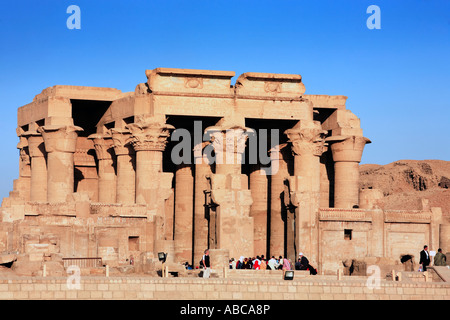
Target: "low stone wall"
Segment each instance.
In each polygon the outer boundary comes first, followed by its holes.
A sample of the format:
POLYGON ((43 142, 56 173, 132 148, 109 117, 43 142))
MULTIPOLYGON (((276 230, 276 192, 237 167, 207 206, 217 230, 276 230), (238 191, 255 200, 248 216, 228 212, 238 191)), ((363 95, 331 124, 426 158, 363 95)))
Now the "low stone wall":
POLYGON ((450 284, 445 282, 397 282, 382 280, 377 289, 371 289, 366 284, 366 280, 361 278, 355 280, 347 279, 341 280, 321 279, 320 276, 293 280, 260 279, 186 278, 125 277, 82 276, 79 289, 68 289, 67 277, 22 277, 0 278, 0 299, 115 299, 190 300, 357 300, 375 299, 390 300, 405 300, 418 299, 450 300, 450 284))

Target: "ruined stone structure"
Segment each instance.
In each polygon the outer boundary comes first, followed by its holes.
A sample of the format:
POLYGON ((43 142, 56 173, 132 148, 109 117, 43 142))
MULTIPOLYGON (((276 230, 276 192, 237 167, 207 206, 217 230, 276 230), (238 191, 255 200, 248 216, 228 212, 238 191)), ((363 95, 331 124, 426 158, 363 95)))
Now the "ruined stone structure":
POLYGON ((196 266, 206 248, 225 250, 229 257, 265 255, 286 256, 293 260, 302 251, 322 273, 335 273, 344 261, 355 259, 373 264, 400 261, 402 255, 412 255, 418 264, 418 254, 425 243, 434 251, 440 246, 450 250, 450 236, 441 232, 440 209, 424 207, 422 211, 383 211, 379 205, 383 198, 374 190, 359 190, 359 165, 364 147, 371 141, 363 136, 360 121, 345 105, 346 96, 306 95, 301 75, 244 73, 231 85, 235 72, 158 68, 146 72, 147 82, 138 84, 134 92, 123 93, 117 89, 92 87, 56 86, 45 89, 30 103, 18 109, 18 126, 20 171, 12 192, 2 202, 0 232, 0 252, 16 252, 38 262, 55 255, 68 259, 101 258, 102 263, 113 266, 127 264, 131 256, 138 265, 158 261, 157 252, 168 252, 168 262, 190 262, 196 266))

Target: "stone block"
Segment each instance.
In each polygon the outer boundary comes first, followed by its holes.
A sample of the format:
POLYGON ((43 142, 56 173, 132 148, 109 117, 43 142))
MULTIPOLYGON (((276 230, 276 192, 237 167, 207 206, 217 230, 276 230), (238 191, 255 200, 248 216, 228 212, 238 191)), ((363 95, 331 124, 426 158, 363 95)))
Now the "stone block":
POLYGON ((188 93, 201 95, 208 94, 233 94, 231 86, 231 79, 235 74, 234 72, 226 71, 198 70, 168 68, 159 68, 151 70, 146 70, 146 74, 148 79, 147 83, 150 90, 158 92, 188 93))
POLYGON ((261 96, 274 97, 297 98, 303 95, 305 91, 305 87, 303 83, 300 75, 277 74, 248 72, 240 75, 237 80, 237 94, 244 96, 261 96))

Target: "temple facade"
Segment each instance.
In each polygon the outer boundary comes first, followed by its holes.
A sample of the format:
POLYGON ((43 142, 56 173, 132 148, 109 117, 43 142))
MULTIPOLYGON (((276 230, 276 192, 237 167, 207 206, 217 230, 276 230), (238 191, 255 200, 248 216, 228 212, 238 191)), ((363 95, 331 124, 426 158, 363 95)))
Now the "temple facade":
POLYGON ((411 255, 418 264, 418 254, 425 243, 433 250, 450 244, 448 228, 442 221, 440 208, 430 208, 425 201, 421 211, 383 211, 382 196, 377 190, 359 190, 359 164, 364 149, 371 141, 363 135, 359 118, 346 108, 346 96, 307 95, 300 75, 257 73, 244 73, 231 85, 235 72, 158 68, 146 71, 147 82, 136 85, 135 91, 124 93, 117 89, 58 85, 45 89, 28 104, 18 109, 19 175, 9 196, 3 200, 0 215, 0 252, 26 255, 30 261, 43 261, 55 254, 65 259, 101 258, 103 264, 114 266, 126 264, 133 258, 136 264, 147 264, 158 259, 157 252, 166 252, 171 263, 187 262, 197 265, 206 248, 221 250, 228 258, 251 257, 258 255, 289 257, 293 262, 301 251, 323 274, 334 273, 348 259, 376 263, 398 264, 403 256, 411 255))

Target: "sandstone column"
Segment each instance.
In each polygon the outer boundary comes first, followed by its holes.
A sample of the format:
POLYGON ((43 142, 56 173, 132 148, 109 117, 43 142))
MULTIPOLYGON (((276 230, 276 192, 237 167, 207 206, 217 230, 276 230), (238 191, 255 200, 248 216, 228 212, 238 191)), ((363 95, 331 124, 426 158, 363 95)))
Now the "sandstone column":
POLYGON ((294 156, 294 182, 292 187, 295 193, 295 201, 294 205, 297 207, 295 211, 295 233, 294 237, 295 255, 293 259, 297 257, 298 252, 303 252, 310 260, 312 265, 318 266, 319 261, 318 257, 319 251, 319 237, 318 212, 320 204, 320 157, 324 150, 324 139, 327 131, 322 130, 320 123, 315 121, 300 121, 296 127, 289 129, 285 132, 291 143, 294 156))
POLYGON ((261 168, 261 164, 252 165, 252 167, 250 174, 250 188, 253 201, 250 211, 250 215, 254 220, 254 245, 255 255, 259 255, 264 254, 267 258, 267 230, 268 196, 268 179, 265 170, 261 168))
POLYGON ((127 130, 113 128, 111 129, 114 148, 116 156, 116 166, 117 170, 116 183, 116 199, 117 203, 126 204, 131 204, 135 203, 135 153, 131 145, 125 143, 130 137, 130 132, 127 130))
MULTIPOLYGON (((208 221, 205 215, 205 195, 204 191, 208 190, 208 183, 207 176, 211 176, 212 172, 208 157, 203 153, 203 149, 207 143, 200 143, 194 147, 194 161, 195 169, 194 192, 194 264, 198 263, 203 255, 205 249, 208 248, 208 221)), ((210 144, 207 148, 213 148, 210 144)))
POLYGON ((158 203, 158 195, 159 175, 162 171, 162 154, 166 146, 171 131, 174 127, 167 124, 156 122, 142 122, 126 125, 132 134, 129 141, 132 145, 136 153, 136 203, 141 204, 154 204, 158 203))
POLYGON ((98 201, 101 203, 116 203, 116 176, 114 167, 112 138, 110 135, 102 134, 94 134, 87 137, 93 140, 96 153, 98 161, 98 201))
POLYGON ((194 180, 192 169, 192 165, 188 164, 179 164, 175 174, 175 219, 174 223, 175 227, 174 230, 175 250, 178 263, 179 262, 188 262, 192 263, 193 233, 193 214, 194 180))
POLYGON ((334 164, 335 173, 334 186, 334 208, 351 208, 359 206, 359 163, 361 160, 363 150, 365 145, 371 142, 370 140, 361 136, 332 136, 326 139, 331 148, 334 164))
POLYGON ((207 128, 206 131, 212 133, 212 143, 216 157, 216 169, 215 174, 211 176, 211 198, 214 203, 218 205, 215 224, 216 228, 215 232, 217 247, 215 248, 221 249, 225 248, 230 250, 230 257, 238 258, 240 255, 249 256, 254 255, 253 228, 253 219, 249 215, 250 207, 252 203, 251 191, 248 188, 248 176, 241 174, 242 155, 244 151, 247 137, 247 131, 252 129, 235 126, 229 126, 227 127, 217 127, 207 128))
POLYGON ((30 201, 43 202, 47 202, 47 165, 45 157, 45 151, 44 140, 41 134, 37 132, 25 132, 23 135, 27 137, 28 143, 28 147, 31 159, 31 174, 30 197, 30 201))
POLYGON ((68 195, 74 192, 74 154, 76 150, 76 141, 78 136, 77 131, 82 131, 82 128, 75 126, 68 125, 66 126, 44 126, 38 128, 38 132, 42 134, 47 154, 47 201, 51 203, 60 202, 65 202, 68 195))
POLYGON ((285 232, 286 210, 282 199, 284 188, 284 182, 287 177, 289 177, 289 172, 288 168, 291 161, 291 152, 290 147, 286 144, 282 144, 275 147, 270 150, 271 164, 272 171, 270 175, 270 241, 269 245, 270 255, 273 256, 285 255, 285 232))

